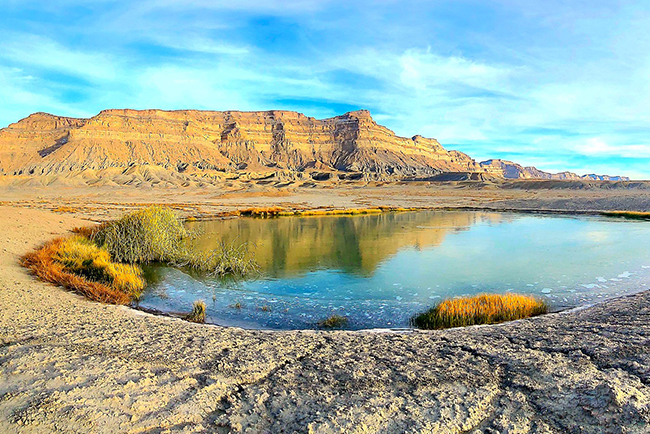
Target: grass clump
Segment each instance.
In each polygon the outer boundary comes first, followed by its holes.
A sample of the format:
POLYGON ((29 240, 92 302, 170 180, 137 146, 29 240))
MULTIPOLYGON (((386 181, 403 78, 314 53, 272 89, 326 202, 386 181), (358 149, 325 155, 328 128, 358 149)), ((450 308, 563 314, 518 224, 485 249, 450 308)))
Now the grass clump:
POLYGON ((348 318, 337 314, 333 314, 327 318, 322 320, 317 323, 318 327, 323 328, 330 328, 328 329, 336 328, 340 328, 345 327, 348 323, 348 318))
POLYGON ((106 248, 117 262, 138 263, 156 261, 172 261, 176 259, 179 253, 184 250, 184 240, 188 235, 181 219, 170 209, 157 206, 153 206, 148 208, 130 213, 115 221, 103 225, 94 236, 94 241, 106 248))
POLYGON ((631 219, 644 220, 650 220, 650 212, 625 211, 605 211, 600 213, 602 215, 612 217, 618 217, 631 219))
POLYGON ((193 303, 192 311, 184 317, 185 320, 196 323, 205 323, 206 313, 206 303, 202 300, 198 300, 193 303))
POLYGON ((130 293, 106 283, 96 282, 76 273, 70 269, 59 259, 59 253, 67 240, 60 238, 49 242, 39 249, 29 253, 22 258, 22 265, 28 268, 35 275, 42 280, 53 283, 85 296, 92 300, 112 304, 127 304, 131 301, 132 297, 130 293))
POLYGON ((548 307, 545 302, 528 295, 514 294, 484 294, 475 296, 452 299, 443 301, 426 312, 422 313, 411 318, 411 324, 417 328, 426 329, 438 329, 483 324, 492 324, 535 316, 548 312, 548 307))
POLYGON ((113 262, 109 253, 106 249, 99 247, 88 239, 81 236, 74 236, 62 242, 52 257, 57 262, 63 265, 66 270, 91 280, 108 285, 135 298, 139 297, 145 286, 145 282, 142 276, 142 270, 137 266, 113 262))
MULTIPOLYGON (((136 263, 159 261, 179 266, 185 266, 215 275, 228 275, 243 276, 259 269, 257 263, 249 256, 246 245, 224 245, 210 252, 196 251, 189 243, 193 235, 185 229, 183 222, 172 210, 154 206, 125 215, 121 219, 91 228, 75 228, 73 237, 55 239, 22 258, 22 264, 42 280, 57 284, 97 301, 114 304, 127 304, 140 296, 146 285, 142 270, 136 263)), ((193 315, 200 319, 199 311, 193 311, 193 315)))

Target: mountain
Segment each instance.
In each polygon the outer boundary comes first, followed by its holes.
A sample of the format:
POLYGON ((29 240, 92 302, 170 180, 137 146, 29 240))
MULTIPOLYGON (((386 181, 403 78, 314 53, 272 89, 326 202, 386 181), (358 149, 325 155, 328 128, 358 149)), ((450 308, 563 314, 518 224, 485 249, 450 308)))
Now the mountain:
MULTIPOLYGON (((417 135, 411 138, 400 137, 387 128, 377 124, 366 110, 353 111, 340 116, 319 120, 293 111, 270 111, 258 112, 181 110, 177 111, 120 109, 103 111, 88 119, 62 117, 44 113, 35 113, 0 130, 0 175, 24 177, 79 174, 93 180, 109 175, 119 183, 125 182, 136 172, 155 180, 171 176, 181 178, 191 175, 219 177, 248 176, 264 177, 328 179, 423 179, 552 178, 559 176, 500 160, 479 163, 464 153, 443 148, 438 141, 417 135)), ((575 174, 567 174, 565 179, 577 179, 575 174)))
POLYGON ((479 163, 481 167, 485 168, 490 167, 497 171, 501 171, 505 179, 548 179, 571 180, 589 180, 612 181, 629 181, 629 177, 619 176, 614 176, 590 174, 581 176, 575 173, 566 171, 558 173, 550 173, 539 170, 535 167, 529 166, 525 167, 519 164, 510 161, 498 159, 492 159, 479 163))

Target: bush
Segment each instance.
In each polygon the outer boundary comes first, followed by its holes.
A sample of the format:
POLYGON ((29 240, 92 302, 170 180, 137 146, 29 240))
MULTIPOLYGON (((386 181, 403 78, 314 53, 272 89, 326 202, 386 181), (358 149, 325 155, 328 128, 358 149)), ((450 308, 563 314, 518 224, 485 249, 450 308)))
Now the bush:
POLYGON ((186 230, 181 219, 171 210, 160 207, 152 207, 125 215, 117 221, 107 223, 100 227, 92 237, 94 241, 106 248, 118 262, 137 263, 155 261, 166 262, 173 266, 184 267, 218 276, 231 275, 242 277, 247 274, 259 271, 258 265, 250 255, 245 244, 238 245, 222 243, 218 248, 211 251, 202 251, 194 249, 189 242, 194 235, 186 230))
POLYGON ((423 329, 438 329, 483 324, 492 324, 535 316, 548 312, 548 306, 542 301, 528 295, 512 294, 483 294, 475 296, 446 300, 427 311, 411 318, 411 325, 423 329))
POLYGON ((184 240, 188 235, 181 220, 172 210, 161 207, 155 206, 127 214, 118 220, 103 225, 94 236, 93 240, 107 249, 115 260, 119 262, 136 263, 155 261, 172 261, 177 259, 178 253, 184 250, 184 240))

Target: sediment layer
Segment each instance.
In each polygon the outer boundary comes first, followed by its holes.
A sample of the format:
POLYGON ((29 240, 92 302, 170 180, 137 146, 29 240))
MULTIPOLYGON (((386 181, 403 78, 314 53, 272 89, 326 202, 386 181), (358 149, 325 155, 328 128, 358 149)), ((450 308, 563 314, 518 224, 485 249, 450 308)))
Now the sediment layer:
POLYGON ((282 180, 306 179, 319 181, 371 179, 375 180, 422 179, 446 181, 519 178, 580 179, 578 175, 567 172, 555 175, 501 160, 490 160, 481 164, 462 152, 446 149, 436 140, 417 135, 410 138, 400 137, 387 128, 376 123, 366 110, 353 111, 340 116, 319 120, 293 111, 270 111, 258 112, 181 110, 177 111, 116 109, 103 111, 91 118, 81 119, 56 116, 44 113, 35 113, 0 130, 0 174, 13 179, 4 182, 19 183, 26 177, 41 185, 78 183, 109 185, 128 184, 134 171, 151 180, 179 185, 186 183, 221 181, 232 179, 262 179, 270 177, 282 180))

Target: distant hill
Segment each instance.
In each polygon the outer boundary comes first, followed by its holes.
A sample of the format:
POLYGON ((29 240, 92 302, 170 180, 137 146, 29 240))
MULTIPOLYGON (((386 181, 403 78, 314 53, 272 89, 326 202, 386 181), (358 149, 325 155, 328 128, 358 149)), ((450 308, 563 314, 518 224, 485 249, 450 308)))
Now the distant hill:
POLYGON ((284 111, 249 112, 227 111, 222 112, 189 110, 177 111, 119 109, 103 111, 89 119, 67 118, 44 113, 35 113, 0 130, 0 174, 15 177, 45 177, 59 175, 97 181, 105 177, 118 184, 127 182, 135 172, 154 179, 186 178, 189 174, 228 179, 244 176, 260 178, 274 176, 287 179, 377 179, 442 178, 465 179, 515 178, 621 180, 628 178, 593 175, 579 176, 569 172, 552 174, 504 160, 490 160, 479 163, 464 153, 443 148, 437 140, 417 136, 406 138, 397 136, 389 129, 377 124, 366 110, 355 111, 331 118, 319 120, 296 112, 284 111))
POLYGON ((495 159, 480 162, 481 167, 491 167, 503 173, 503 177, 507 179, 548 179, 571 180, 582 180, 619 181, 628 181, 629 177, 588 174, 581 176, 575 173, 566 171, 554 174, 542 171, 534 167, 530 166, 524 167, 520 164, 505 160, 495 159))

